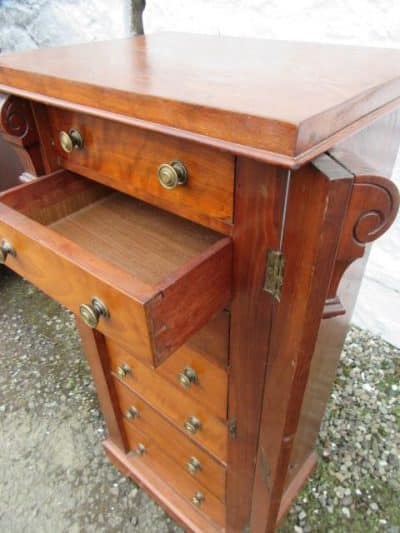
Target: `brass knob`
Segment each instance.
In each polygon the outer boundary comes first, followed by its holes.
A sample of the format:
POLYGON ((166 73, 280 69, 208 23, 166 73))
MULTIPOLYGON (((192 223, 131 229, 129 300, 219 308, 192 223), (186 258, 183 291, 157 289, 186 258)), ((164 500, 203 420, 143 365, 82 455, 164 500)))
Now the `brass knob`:
POLYGON ((186 466, 187 471, 191 474, 194 475, 203 468, 200 462, 197 458, 192 456, 187 463, 186 466))
POLYGON ((178 161, 173 161, 168 164, 163 164, 159 166, 158 171, 158 175, 160 184, 165 188, 170 190, 175 188, 186 184, 188 177, 188 173, 186 168, 182 162, 178 161))
POLYGON ((143 456, 146 452, 146 448, 144 444, 140 443, 136 446, 135 453, 138 456, 143 456))
POLYGON ((193 416, 190 416, 184 423, 184 428, 189 432, 193 434, 194 434, 199 430, 200 430, 202 426, 200 420, 193 416))
POLYGON ((199 491, 196 491, 195 495, 192 498, 192 503, 197 506, 200 506, 205 499, 205 497, 203 493, 199 491))
POLYGON ((190 367, 185 367, 182 372, 178 375, 178 380, 181 385, 185 388, 189 388, 192 384, 194 384, 198 383, 198 376, 195 370, 190 367))
POLYGON ((61 147, 66 153, 71 153, 75 149, 82 149, 84 144, 83 138, 80 132, 76 129, 71 129, 68 133, 64 131, 60 131, 59 135, 59 139, 61 147))
POLYGON ((127 410, 126 415, 125 415, 127 419, 132 420, 133 420, 138 417, 139 417, 139 413, 138 409, 134 406, 130 406, 127 410))
POLYGON ((105 304, 97 297, 93 297, 90 304, 80 304, 80 315, 85 324, 91 328, 96 328, 98 324, 100 317, 109 318, 109 312, 105 304))
POLYGON ((123 379, 128 375, 132 373, 131 369, 127 364, 123 364, 123 365, 117 367, 116 374, 117 372, 118 378, 119 376, 122 380, 123 379))
POLYGON ((0 263, 3 264, 5 263, 8 255, 10 255, 14 257, 16 256, 16 253, 13 247, 10 242, 4 239, 1 243, 0 248, 0 263))

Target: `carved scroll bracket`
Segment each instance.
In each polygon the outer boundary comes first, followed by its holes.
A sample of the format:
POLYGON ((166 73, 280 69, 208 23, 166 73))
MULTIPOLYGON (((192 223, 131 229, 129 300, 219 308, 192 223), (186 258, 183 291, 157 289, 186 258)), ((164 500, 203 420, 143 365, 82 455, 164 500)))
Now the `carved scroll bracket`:
POLYGON ((28 101, 12 95, 8 95, 0 93, 0 132, 6 141, 14 147, 26 171, 35 175, 39 175, 43 173, 43 164, 40 149, 39 137, 30 104, 28 101))
POLYGON ((355 179, 346 218, 342 230, 337 253, 336 261, 328 292, 327 303, 325 307, 324 317, 336 316, 345 312, 337 295, 338 286, 345 271, 355 260, 362 257, 368 244, 376 240, 387 231, 395 219, 399 208, 400 198, 399 192, 395 184, 387 178, 376 176, 357 176, 355 179))

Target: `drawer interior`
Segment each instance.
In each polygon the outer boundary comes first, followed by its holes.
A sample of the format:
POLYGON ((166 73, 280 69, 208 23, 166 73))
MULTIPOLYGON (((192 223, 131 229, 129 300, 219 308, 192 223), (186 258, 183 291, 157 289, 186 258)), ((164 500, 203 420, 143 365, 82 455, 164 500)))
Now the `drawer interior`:
POLYGON ((144 283, 155 286, 220 239, 216 232, 159 209, 134 198, 80 176, 63 172, 44 183, 46 190, 41 187, 30 197, 22 198, 20 194, 6 196, 2 201, 17 210, 81 246, 81 247, 129 272, 144 283))
POLYGON ((151 285, 155 285, 201 253, 218 240, 218 235, 207 229, 156 208, 122 193, 109 191, 103 198, 56 221, 50 225, 54 230, 93 253, 127 270, 142 281, 151 285))
POLYGON ((82 302, 91 301, 94 296, 104 301, 109 309, 108 316, 98 322, 98 329, 108 336, 120 340, 124 346, 139 352, 156 366, 183 344, 230 302, 231 264, 231 240, 213 231, 108 187, 68 171, 62 170, 0 194, 0 238, 11 242, 17 254, 7 256, 7 265, 78 315, 82 302))

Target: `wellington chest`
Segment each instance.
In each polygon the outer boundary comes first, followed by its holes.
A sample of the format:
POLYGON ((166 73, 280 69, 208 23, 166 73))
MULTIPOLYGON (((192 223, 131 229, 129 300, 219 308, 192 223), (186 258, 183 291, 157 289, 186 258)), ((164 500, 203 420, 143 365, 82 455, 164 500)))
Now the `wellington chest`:
POLYGON ((25 183, 0 194, 0 261, 74 312, 108 430, 104 450, 117 468, 140 484, 188 532, 274 532, 317 462, 314 447, 371 243, 387 230, 396 216, 400 196, 390 178, 400 142, 400 52, 392 50, 164 33, 147 36, 0 56, 0 130, 5 140, 15 148, 25 168, 25 183))

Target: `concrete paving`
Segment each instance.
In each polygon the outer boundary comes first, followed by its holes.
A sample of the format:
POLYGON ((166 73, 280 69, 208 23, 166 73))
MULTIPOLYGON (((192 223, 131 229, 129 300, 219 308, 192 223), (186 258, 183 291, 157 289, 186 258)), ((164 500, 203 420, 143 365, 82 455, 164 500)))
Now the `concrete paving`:
POLYGON ((105 429, 92 381, 71 314, 24 281, 3 268, 0 272, 0 531, 9 533, 110 532, 176 533, 181 531, 165 513, 129 480, 120 474, 106 459, 101 444, 105 436, 105 429))

